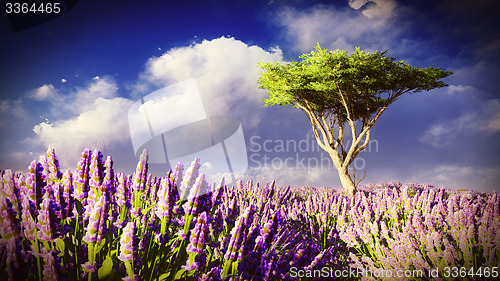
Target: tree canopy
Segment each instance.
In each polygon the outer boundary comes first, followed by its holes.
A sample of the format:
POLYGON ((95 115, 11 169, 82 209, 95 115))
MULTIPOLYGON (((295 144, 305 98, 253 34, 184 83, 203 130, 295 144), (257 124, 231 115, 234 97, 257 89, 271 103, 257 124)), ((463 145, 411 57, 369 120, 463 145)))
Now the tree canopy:
MULTIPOLYGON (((451 75, 451 71, 431 67, 425 68, 414 67, 387 55, 387 51, 371 53, 358 49, 351 56, 344 50, 329 51, 321 48, 319 44, 311 53, 300 56, 301 61, 284 64, 273 62, 262 62, 257 65, 264 70, 258 80, 261 88, 268 90, 269 97, 264 100, 266 106, 284 106, 291 105, 304 111, 312 124, 314 133, 320 146, 328 152, 340 173, 347 173, 347 168, 357 154, 367 146, 370 136, 370 130, 386 108, 404 94, 426 91, 447 86, 441 79, 451 75), (349 124, 353 141, 350 148, 344 146, 344 124, 349 124), (357 123, 361 124, 360 128, 355 127, 357 123), (364 137, 364 144, 359 144, 364 137)), ((349 184, 349 189, 353 189, 352 179, 350 184, 343 181, 343 185, 349 184)))
POLYGON ((350 56, 347 51, 338 50, 329 52, 318 45, 313 52, 299 56, 303 61, 290 63, 283 65, 276 63, 259 63, 259 66, 265 70, 258 81, 262 88, 268 89, 269 98, 264 100, 266 106, 280 105, 281 106, 292 105, 296 107, 310 107, 315 111, 333 111, 341 113, 346 122, 347 112, 343 105, 342 96, 346 99, 352 118, 356 120, 371 116, 384 106, 393 102, 401 95, 405 93, 415 93, 426 90, 443 87, 448 85, 438 79, 446 77, 452 73, 438 68, 419 68, 406 64, 402 61, 397 62, 395 58, 386 56, 387 51, 371 53, 358 49, 350 56))

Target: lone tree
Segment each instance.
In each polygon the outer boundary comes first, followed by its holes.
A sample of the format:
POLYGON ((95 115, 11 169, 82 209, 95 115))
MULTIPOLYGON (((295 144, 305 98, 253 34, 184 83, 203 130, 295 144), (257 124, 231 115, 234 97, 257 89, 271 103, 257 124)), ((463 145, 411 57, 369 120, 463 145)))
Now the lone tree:
POLYGON ((283 106, 291 105, 305 112, 312 126, 317 142, 330 156, 338 171, 342 185, 351 196, 355 193, 356 187, 355 179, 349 173, 348 168, 355 158, 369 143, 371 129, 384 111, 403 94, 407 93, 411 94, 447 86, 441 79, 450 76, 452 72, 437 68, 419 68, 406 64, 386 55, 387 51, 371 53, 357 49, 352 55, 340 50, 330 52, 326 49, 321 49, 319 43, 315 50, 299 57, 302 61, 283 64, 272 62, 261 62, 257 65, 264 70, 258 80, 261 88, 268 90, 269 97, 263 100, 266 106, 278 105, 283 106), (349 142, 345 142, 348 137, 353 139, 349 142), (350 128, 350 137, 348 133, 347 124, 350 128))

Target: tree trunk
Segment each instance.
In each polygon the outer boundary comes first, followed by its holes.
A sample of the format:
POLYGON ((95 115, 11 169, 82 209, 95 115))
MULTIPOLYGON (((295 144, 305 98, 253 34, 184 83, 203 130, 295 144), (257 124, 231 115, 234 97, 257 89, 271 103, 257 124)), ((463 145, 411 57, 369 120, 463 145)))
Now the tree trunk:
POLYGON ((349 196, 354 196, 356 189, 355 184, 351 178, 351 177, 348 172, 348 169, 346 168, 342 169, 338 169, 339 176, 343 187, 349 196))

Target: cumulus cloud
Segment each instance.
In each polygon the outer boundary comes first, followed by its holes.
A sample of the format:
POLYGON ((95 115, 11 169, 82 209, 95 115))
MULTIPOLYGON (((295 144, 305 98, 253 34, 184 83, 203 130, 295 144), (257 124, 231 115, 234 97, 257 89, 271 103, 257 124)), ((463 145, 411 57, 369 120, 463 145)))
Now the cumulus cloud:
MULTIPOLYGON (((158 85, 167 85, 175 82, 189 79, 217 72, 217 76, 212 77, 220 81, 232 80, 245 77, 249 75, 253 78, 258 77, 259 72, 256 66, 257 62, 262 61, 277 61, 281 60, 282 51, 278 49, 274 49, 270 51, 266 51, 257 46, 249 46, 243 42, 232 38, 221 37, 210 41, 204 40, 200 43, 195 43, 189 46, 174 48, 159 57, 152 57, 147 63, 147 71, 141 76, 146 80, 158 85)), ((250 77, 249 81, 255 82, 250 77)))
POLYGON ((67 119, 59 120, 53 123, 41 123, 33 127, 35 136, 24 140, 25 143, 30 145, 39 151, 43 151, 50 145, 56 148, 61 163, 65 163, 69 167, 73 168, 78 161, 82 151, 93 143, 104 141, 111 147, 125 142, 129 140, 128 125, 127 120, 125 117, 132 102, 123 98, 106 98, 98 97, 92 105, 91 109, 84 111, 76 117, 67 119))
POLYGON ((394 15, 397 5, 394 0, 349 0, 349 6, 354 9, 359 10, 357 9, 363 8, 362 14, 366 17, 370 19, 375 19, 384 21, 388 19, 394 15))
POLYGON ((63 107, 67 112, 71 112, 77 114, 79 114, 92 109, 97 98, 103 98, 110 99, 117 96, 118 87, 117 87, 116 83, 111 80, 107 79, 94 79, 94 82, 93 82, 85 88, 76 90, 76 91, 64 97, 59 101, 57 103, 63 107))
POLYGON ((466 93, 475 93, 479 91, 471 85, 449 85, 447 89, 448 93, 452 95, 457 94, 466 93))
POLYGON ((284 8, 278 12, 276 19, 278 25, 284 27, 287 37, 298 51, 303 52, 309 51, 314 48, 317 42, 324 48, 333 49, 342 49, 352 52, 356 47, 361 46, 365 49, 373 51, 380 49, 387 49, 395 41, 400 29, 396 26, 387 24, 387 19, 395 15, 396 7, 395 2, 391 0, 383 1, 369 1, 362 0, 358 1, 351 1, 350 6, 354 9, 341 9, 330 6, 318 5, 308 9, 300 10, 289 7, 284 8))
POLYGON ((133 101, 118 97, 116 83, 107 78, 92 79, 92 81, 84 87, 79 87, 69 91, 58 89, 50 84, 46 84, 27 93, 15 101, 5 100, 0 101, 0 126, 6 127, 7 131, 12 129, 18 123, 12 122, 12 116, 28 119, 25 109, 36 105, 36 112, 45 120, 39 124, 31 113, 29 122, 35 122, 32 128, 32 136, 26 137, 21 141, 16 141, 22 144, 21 148, 16 148, 15 143, 12 139, 5 139, 0 145, 9 146, 8 155, 3 155, 2 160, 13 164, 21 163, 22 166, 44 153, 49 145, 55 148, 64 167, 73 169, 83 149, 88 148, 100 148, 107 143, 109 147, 121 147, 130 139, 128 130, 127 111, 133 101), (3 122, 9 122, 7 127, 3 122))
POLYGON ((159 57, 153 57, 146 63, 146 71, 140 75, 142 79, 133 87, 137 90, 144 91, 153 87, 163 87, 190 79, 196 78, 197 85, 204 107, 207 116, 216 115, 231 115, 254 126, 259 120, 259 114, 255 110, 262 107, 262 99, 266 97, 263 90, 258 89, 257 81, 260 75, 261 69, 256 66, 259 61, 282 61, 282 51, 277 48, 267 51, 258 46, 250 46, 234 38, 221 37, 210 41, 205 40, 200 43, 195 43, 189 46, 171 49, 159 57))
POLYGON ((48 100, 53 98, 57 95, 58 95, 56 90, 52 84, 44 84, 44 85, 36 89, 29 94, 29 97, 39 101, 48 100))

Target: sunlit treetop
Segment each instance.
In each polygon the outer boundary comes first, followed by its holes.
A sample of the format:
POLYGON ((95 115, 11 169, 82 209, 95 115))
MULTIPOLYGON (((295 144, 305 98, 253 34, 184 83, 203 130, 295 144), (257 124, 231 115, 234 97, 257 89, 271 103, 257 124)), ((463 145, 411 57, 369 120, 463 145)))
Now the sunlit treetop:
POLYGON ((381 108, 393 102, 401 95, 405 93, 414 93, 447 86, 441 79, 449 76, 452 72, 437 68, 420 68, 409 65, 392 57, 387 56, 387 51, 371 53, 358 49, 350 56, 346 50, 329 51, 318 46, 310 53, 300 56, 301 61, 288 63, 283 65, 275 62, 263 62, 258 65, 265 70, 258 81, 260 87, 268 90, 269 97, 264 100, 266 106, 278 105, 283 106, 292 105, 296 107, 309 108, 314 111, 321 112, 334 112, 341 116, 342 121, 346 121, 347 113, 342 103, 344 98, 349 107, 352 120, 368 119, 381 108))

